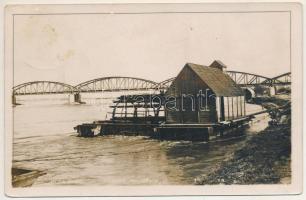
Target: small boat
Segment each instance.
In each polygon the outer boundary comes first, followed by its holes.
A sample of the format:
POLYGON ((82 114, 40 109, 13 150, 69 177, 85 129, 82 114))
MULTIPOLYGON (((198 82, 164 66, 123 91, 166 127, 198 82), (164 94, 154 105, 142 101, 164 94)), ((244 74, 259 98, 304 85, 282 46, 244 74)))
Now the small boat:
POLYGON ((42 172, 44 171, 30 169, 18 168, 13 167, 12 170, 12 186, 15 187, 29 187, 33 185, 37 178, 41 176, 46 174, 46 172, 42 172))

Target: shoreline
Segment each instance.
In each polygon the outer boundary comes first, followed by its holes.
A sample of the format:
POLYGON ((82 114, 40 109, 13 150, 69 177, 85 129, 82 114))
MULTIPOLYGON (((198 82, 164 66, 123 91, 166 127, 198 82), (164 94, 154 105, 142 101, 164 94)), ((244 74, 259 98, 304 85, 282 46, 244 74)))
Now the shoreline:
MULTIPOLYGON (((287 109, 286 112, 269 112, 271 119, 268 127, 252 137, 240 148, 233 153, 232 157, 222 162, 215 170, 208 174, 197 177, 195 180, 195 185, 230 184, 290 184, 291 180, 291 113, 287 109)), ((262 106, 268 109, 278 106, 284 106, 290 102, 290 95, 280 95, 278 96, 258 98, 254 99, 254 103, 262 106)))

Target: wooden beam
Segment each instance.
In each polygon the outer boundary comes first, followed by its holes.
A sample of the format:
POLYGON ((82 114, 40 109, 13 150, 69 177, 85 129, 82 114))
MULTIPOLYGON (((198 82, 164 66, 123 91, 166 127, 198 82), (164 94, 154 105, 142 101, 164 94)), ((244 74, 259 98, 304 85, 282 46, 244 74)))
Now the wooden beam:
POLYGON ((232 103, 232 119, 234 119, 234 106, 233 103, 234 105, 233 101, 233 97, 231 97, 232 103))
POLYGON ((227 121, 230 117, 229 108, 229 97, 226 97, 227 101, 228 112, 227 121))
POLYGON ((236 101, 237 111, 237 118, 239 115, 239 106, 238 97, 236 95, 235 99, 236 97, 236 101))
POLYGON ((220 113, 221 111, 220 115, 221 121, 224 121, 225 119, 225 115, 224 102, 224 98, 222 95, 220 98, 220 113))

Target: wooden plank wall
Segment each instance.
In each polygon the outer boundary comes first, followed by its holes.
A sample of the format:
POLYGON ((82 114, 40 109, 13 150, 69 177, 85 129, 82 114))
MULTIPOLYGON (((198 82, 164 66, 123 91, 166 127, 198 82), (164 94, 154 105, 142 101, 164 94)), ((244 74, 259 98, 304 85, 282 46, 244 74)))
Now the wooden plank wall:
MULTIPOLYGON (((224 97, 224 110, 225 120, 230 120, 239 118, 243 116, 245 116, 245 97, 243 96, 238 96, 234 97, 224 97)), ((220 122, 220 118, 219 116, 219 120, 220 122)))
MULTIPOLYGON (((167 95, 175 96, 177 99, 177 105, 178 111, 172 111, 166 110, 166 123, 208 123, 215 122, 217 114, 216 109, 216 103, 214 98, 208 102, 208 111, 200 111, 199 108, 200 107, 199 102, 197 96, 199 94, 199 90, 203 90, 202 91, 204 95, 207 88, 208 90, 208 86, 203 83, 202 81, 193 71, 186 67, 181 72, 173 83, 169 89, 166 94, 167 95), (191 98, 186 95, 183 100, 183 105, 181 105, 182 94, 187 95, 193 95, 194 99, 192 103, 191 98), (193 102, 195 110, 192 109, 192 104, 193 102)), ((205 105, 206 103, 204 100, 203 104, 205 105)))

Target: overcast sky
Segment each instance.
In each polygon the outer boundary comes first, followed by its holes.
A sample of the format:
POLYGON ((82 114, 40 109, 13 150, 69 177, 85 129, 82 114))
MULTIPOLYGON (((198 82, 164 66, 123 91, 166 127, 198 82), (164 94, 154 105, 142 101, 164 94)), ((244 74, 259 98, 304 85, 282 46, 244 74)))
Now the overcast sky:
POLYGON ((289 13, 200 13, 194 14, 108 14, 82 15, 41 15, 29 16, 25 15, 15 16, 15 29, 14 40, 15 44, 14 61, 15 85, 24 82, 40 80, 60 81, 71 84, 75 84, 95 78, 109 76, 127 76, 138 77, 157 81, 161 81, 177 75, 186 62, 190 62, 198 64, 209 65, 213 60, 218 59, 228 66, 227 70, 234 70, 255 73, 271 77, 290 71, 290 34, 289 13))

